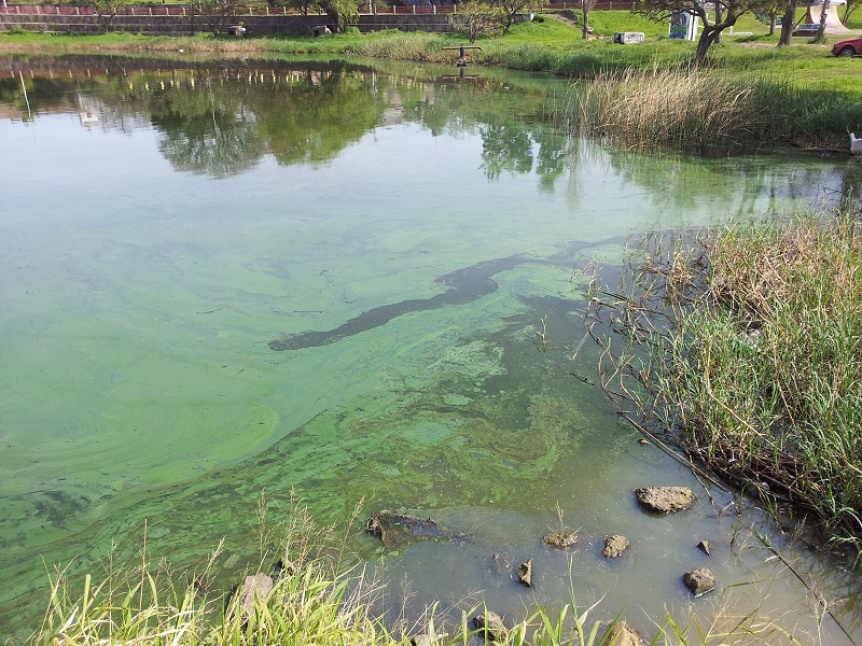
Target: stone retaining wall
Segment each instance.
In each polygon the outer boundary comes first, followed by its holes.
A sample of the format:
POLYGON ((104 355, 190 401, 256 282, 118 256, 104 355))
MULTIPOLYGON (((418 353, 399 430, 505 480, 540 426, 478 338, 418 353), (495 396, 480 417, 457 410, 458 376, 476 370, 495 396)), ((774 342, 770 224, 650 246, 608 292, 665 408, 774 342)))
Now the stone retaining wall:
MULTIPOLYGON (((51 33, 78 34, 90 34, 111 31, 150 35, 188 35, 194 32, 223 31, 230 25, 241 23, 246 27, 248 36, 267 36, 278 35, 307 36, 314 35, 316 29, 327 23, 327 17, 294 15, 280 16, 247 15, 224 19, 216 23, 204 16, 162 15, 120 15, 112 16, 55 14, 20 14, 0 12, 0 31, 9 31, 15 29, 51 33)), ((452 32, 449 16, 441 14, 362 14, 357 27, 363 32, 391 29, 410 31, 452 32)))

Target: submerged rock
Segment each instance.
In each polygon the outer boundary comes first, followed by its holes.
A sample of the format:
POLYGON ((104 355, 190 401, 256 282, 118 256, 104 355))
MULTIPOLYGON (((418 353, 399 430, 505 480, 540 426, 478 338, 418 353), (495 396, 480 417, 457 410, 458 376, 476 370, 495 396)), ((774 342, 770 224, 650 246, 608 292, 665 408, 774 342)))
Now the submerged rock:
POLYGON ((506 640, 507 629, 500 615, 491 611, 486 611, 474 617, 472 621, 476 629, 480 631, 480 635, 484 637, 487 642, 500 642, 506 640))
POLYGON ((450 532, 438 522, 430 518, 425 518, 384 510, 373 513, 366 524, 366 531, 371 535, 381 540, 386 548, 398 548, 420 539, 446 540, 459 536, 450 532))
POLYGON ((606 538, 602 554, 606 558, 616 558, 622 555, 628 548, 630 544, 626 537, 621 535, 613 535, 606 538))
POLYGON ((711 556, 710 545, 708 540, 702 540, 698 543, 697 547, 702 551, 708 556, 711 556))
POLYGON ((532 559, 528 559, 527 561, 518 566, 517 573, 519 583, 527 587, 532 587, 532 559))
POLYGON ((643 640, 638 632, 632 628, 623 620, 613 625, 605 634, 602 638, 602 643, 612 644, 615 646, 644 646, 643 640))
POLYGON ((488 565, 490 572, 497 576, 502 576, 509 573, 512 566, 512 561, 498 553, 496 553, 491 557, 489 558, 488 565))
POLYGON ((543 539, 543 544, 549 546, 563 548, 567 548, 572 546, 578 542, 578 533, 566 531, 562 531, 546 535, 543 539))
POLYGON ((672 487, 652 487, 640 488, 635 491, 638 501, 647 511, 666 514, 686 509, 696 501, 696 495, 689 487, 670 486, 672 487))
POLYGON ((712 572, 707 567, 702 567, 683 575, 683 581, 686 586, 695 596, 699 596, 708 592, 714 589, 716 585, 716 581, 712 572))

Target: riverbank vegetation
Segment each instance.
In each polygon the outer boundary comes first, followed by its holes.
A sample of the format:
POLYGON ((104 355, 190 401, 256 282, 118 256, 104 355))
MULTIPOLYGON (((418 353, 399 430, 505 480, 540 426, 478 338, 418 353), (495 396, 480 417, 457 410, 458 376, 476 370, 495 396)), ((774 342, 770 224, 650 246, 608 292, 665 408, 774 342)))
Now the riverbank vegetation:
POLYGON ((856 216, 842 214, 821 218, 810 216, 752 224, 734 224, 709 233, 693 244, 653 244, 629 297, 614 302, 613 326, 633 343, 627 351, 617 355, 605 377, 605 388, 636 408, 637 422, 646 430, 669 434, 699 463, 748 492, 797 511, 802 510, 819 523, 828 541, 837 546, 862 547, 862 437, 859 433, 862 404, 862 226, 856 216), (640 360, 639 350, 646 349, 648 360, 640 360))
POLYGON ((578 124, 594 135, 603 137, 628 150, 650 151, 658 148, 702 155, 731 155, 786 143, 805 147, 832 147, 840 151, 847 148, 846 134, 862 123, 862 104, 855 98, 835 92, 802 90, 788 81, 769 77, 746 79, 708 73, 698 68, 654 69, 645 71, 637 70, 600 74, 577 94, 578 124))
MULTIPOLYGON (((744 617, 716 615, 711 622, 678 623, 669 615, 650 619, 654 634, 647 638, 628 626, 622 614, 601 607, 600 602, 586 609, 577 607, 573 592, 562 608, 524 607, 524 619, 501 617, 485 606, 464 602, 452 608, 409 608, 409 601, 385 598, 382 577, 353 563, 345 550, 346 534, 317 526, 304 510, 296 508, 292 520, 279 528, 280 544, 261 554, 261 565, 227 592, 217 588, 226 554, 220 545, 198 571, 176 571, 167 560, 150 561, 145 544, 138 564, 106 562, 104 574, 73 577, 58 569, 50 577, 50 598, 41 627, 26 642, 26 646, 77 646, 134 644, 140 646, 241 646, 249 644, 285 645, 306 644, 352 646, 447 646, 492 643, 502 646, 556 646, 566 644, 605 646, 648 643, 679 646, 729 643, 753 644, 777 637, 793 638, 774 622, 753 612, 744 617), (488 619, 486 625, 475 619, 481 616, 488 619)), ((272 528, 260 531, 262 536, 272 537, 272 528)))
MULTIPOLYGON (((862 88, 845 69, 854 61, 830 56, 822 45, 796 45, 784 48, 756 46, 731 40, 712 48, 709 68, 688 66, 693 45, 653 35, 649 47, 615 45, 606 40, 583 41, 572 38, 572 27, 550 17, 543 22, 514 25, 509 36, 482 41, 482 51, 471 54, 480 63, 519 70, 551 72, 585 82, 573 84, 569 110, 572 125, 634 150, 669 149, 698 154, 722 155, 787 146, 846 151, 848 133, 862 130, 862 88)), ((0 51, 153 56, 197 62, 213 58, 279 58, 290 55, 382 61, 410 61, 451 66, 453 53, 442 49, 458 41, 448 35, 393 32, 366 34, 351 33, 328 38, 284 39, 232 39, 207 36, 176 38, 110 34, 80 37, 20 34, 0 36, 0 51)), ((655 24, 625 12, 593 12, 595 24, 609 30, 656 29, 655 24)))
MULTIPOLYGON (((594 38, 584 41, 579 38, 578 26, 561 14, 540 14, 541 21, 518 23, 505 35, 477 39, 482 48, 469 54, 475 64, 500 66, 518 70, 547 72, 579 79, 590 79, 601 73, 631 69, 672 68, 689 63, 694 53, 694 43, 668 39, 666 25, 627 11, 604 11, 592 10, 590 20, 594 38), (611 43, 612 34, 622 31, 640 31, 646 33, 648 44, 621 46, 611 43)), ((447 63, 454 63, 453 54, 441 48, 465 42, 463 36, 413 32, 385 31, 363 34, 354 28, 345 33, 319 38, 274 37, 264 38, 217 37, 210 34, 182 37, 150 36, 122 33, 109 33, 96 36, 73 36, 29 33, 21 31, 0 33, 0 53, 94 54, 127 53, 168 55, 177 58, 315 55, 447 63)), ((766 24, 747 14, 736 25, 740 35, 725 34, 721 44, 710 47, 709 70, 754 76, 769 74, 783 78, 796 85, 818 89, 831 89, 857 94, 862 93, 853 75, 846 73, 852 61, 836 59, 829 54, 829 45, 815 45, 804 39, 796 39, 791 47, 777 48, 777 36, 769 36, 766 24)), ((862 16, 854 16, 849 27, 862 30, 862 16)))

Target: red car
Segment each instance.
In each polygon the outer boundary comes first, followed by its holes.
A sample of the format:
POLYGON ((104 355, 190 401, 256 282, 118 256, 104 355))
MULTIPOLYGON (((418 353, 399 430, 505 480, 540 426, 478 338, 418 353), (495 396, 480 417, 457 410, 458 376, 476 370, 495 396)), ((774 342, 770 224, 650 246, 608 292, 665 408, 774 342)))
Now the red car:
POLYGON ((862 55, 862 36, 853 38, 840 41, 835 44, 832 49, 832 54, 836 56, 845 56, 862 55))

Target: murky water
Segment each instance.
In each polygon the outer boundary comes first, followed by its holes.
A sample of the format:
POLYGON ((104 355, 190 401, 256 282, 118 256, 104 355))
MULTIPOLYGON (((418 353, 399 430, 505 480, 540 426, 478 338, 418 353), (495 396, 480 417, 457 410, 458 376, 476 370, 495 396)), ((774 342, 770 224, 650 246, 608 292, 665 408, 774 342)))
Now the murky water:
MULTIPOLYGON (((0 632, 24 635, 48 597, 44 561, 97 571, 114 544, 120 557, 138 552, 146 529, 149 550, 181 564, 197 562, 224 537, 234 572, 259 562, 258 502, 263 494, 269 522, 283 520, 292 488, 321 522, 341 519, 361 502, 363 517, 381 508, 400 508, 435 518, 467 538, 449 542, 423 541, 390 553, 358 530, 351 547, 382 566, 392 582, 410 579, 414 606, 479 602, 516 619, 534 602, 551 606, 568 601, 570 584, 581 607, 601 601, 593 616, 611 618, 624 608, 628 620, 649 635, 667 611, 683 622, 722 616, 721 629, 752 612, 805 642, 851 643, 843 631, 862 639, 853 575, 789 541, 763 514, 712 488, 708 496, 692 474, 621 423, 599 390, 577 377, 595 374, 596 349, 584 339, 584 265, 597 258, 612 276, 633 233, 698 226, 856 199, 860 166, 845 161, 786 155, 714 161, 624 154, 572 138, 563 129, 568 90, 561 80, 472 69, 464 78, 444 68, 378 70, 320 63, 190 64, 95 58, 2 61, 0 131, 3 164, 0 212, 0 384, 0 632), (651 484, 686 484, 700 492, 696 508, 666 519, 639 512, 631 491, 651 484), (718 576, 720 591, 694 601, 679 580, 683 572, 708 564, 718 576), (541 546, 541 536, 562 525, 582 533, 573 557, 541 546), (609 562, 600 556, 604 535, 624 533, 633 545, 623 558, 609 562), (537 584, 528 591, 512 581, 514 566, 532 556, 537 584), (751 527, 769 536, 786 559, 782 562, 757 539, 751 527), (713 546, 710 558, 694 547, 704 538, 713 546)), ((769 639, 778 644, 788 638, 776 629, 769 639)))

